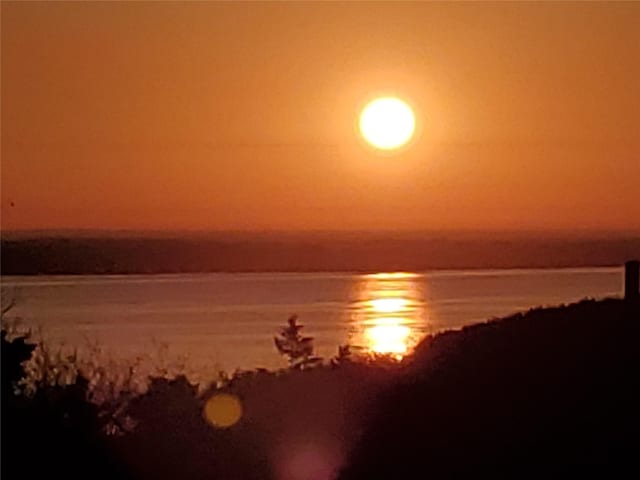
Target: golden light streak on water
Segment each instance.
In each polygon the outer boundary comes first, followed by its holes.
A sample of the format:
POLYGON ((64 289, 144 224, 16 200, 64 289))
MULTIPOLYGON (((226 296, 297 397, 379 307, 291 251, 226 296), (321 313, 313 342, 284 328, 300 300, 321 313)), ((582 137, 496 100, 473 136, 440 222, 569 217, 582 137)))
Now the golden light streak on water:
POLYGON ((424 295, 424 283, 421 275, 402 272, 384 272, 364 276, 358 296, 360 300, 354 305, 354 344, 370 353, 389 355, 399 359, 408 354, 425 334, 427 322, 424 295))

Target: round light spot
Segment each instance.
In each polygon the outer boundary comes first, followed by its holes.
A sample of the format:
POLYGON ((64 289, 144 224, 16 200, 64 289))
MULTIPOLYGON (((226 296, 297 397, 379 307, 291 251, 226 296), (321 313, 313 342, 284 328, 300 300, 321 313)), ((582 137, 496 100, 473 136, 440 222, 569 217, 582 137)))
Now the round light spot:
POLYGON ((234 395, 226 393, 214 394, 207 402, 204 409, 204 416, 207 421, 215 427, 222 428, 227 428, 232 426, 238 422, 242 415, 242 405, 239 399, 234 395))

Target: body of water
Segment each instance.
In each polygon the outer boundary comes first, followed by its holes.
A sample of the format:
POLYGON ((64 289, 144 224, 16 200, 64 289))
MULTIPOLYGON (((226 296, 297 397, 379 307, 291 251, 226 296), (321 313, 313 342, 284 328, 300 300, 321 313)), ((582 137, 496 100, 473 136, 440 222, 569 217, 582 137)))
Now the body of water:
POLYGON ((306 334, 314 337, 317 354, 326 357, 336 355, 338 345, 350 344, 365 350, 401 356, 408 352, 428 333, 455 328, 543 305, 548 306, 571 302, 587 297, 599 298, 622 295, 622 268, 582 268, 578 269, 441 271, 428 273, 389 273, 367 274, 331 273, 187 274, 183 275, 71 276, 2 277, 3 291, 14 290, 19 300, 11 315, 20 317, 26 325, 40 327, 43 336, 51 341, 84 348, 88 344, 98 344, 115 357, 128 357, 159 349, 162 344, 168 356, 185 357, 196 368, 226 369, 263 367, 275 368, 287 365, 274 348, 273 337, 291 314, 297 313, 306 334))

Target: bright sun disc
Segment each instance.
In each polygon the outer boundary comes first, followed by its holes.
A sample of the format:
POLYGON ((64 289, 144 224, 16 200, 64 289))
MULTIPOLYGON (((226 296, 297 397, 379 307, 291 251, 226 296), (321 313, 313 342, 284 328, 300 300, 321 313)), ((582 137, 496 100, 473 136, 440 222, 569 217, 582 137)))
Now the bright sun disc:
POLYGON ((398 148, 407 143, 413 135, 415 130, 415 118, 412 110, 406 102, 394 97, 383 97, 372 101, 362 110, 359 123, 360 131, 366 141, 376 148, 384 150, 390 150, 398 148))

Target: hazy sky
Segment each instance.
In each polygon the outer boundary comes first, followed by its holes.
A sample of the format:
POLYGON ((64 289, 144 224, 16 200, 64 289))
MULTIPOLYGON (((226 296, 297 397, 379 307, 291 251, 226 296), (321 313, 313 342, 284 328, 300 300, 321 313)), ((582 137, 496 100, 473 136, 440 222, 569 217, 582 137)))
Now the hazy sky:
POLYGON ((431 4, 181 3, 3 3, 2 13, 2 229, 94 228, 113 229, 576 229, 640 230, 640 3, 431 4), (394 93, 408 100, 418 115, 419 135, 409 149, 386 157, 363 145, 355 128, 359 109, 375 95, 394 93))

